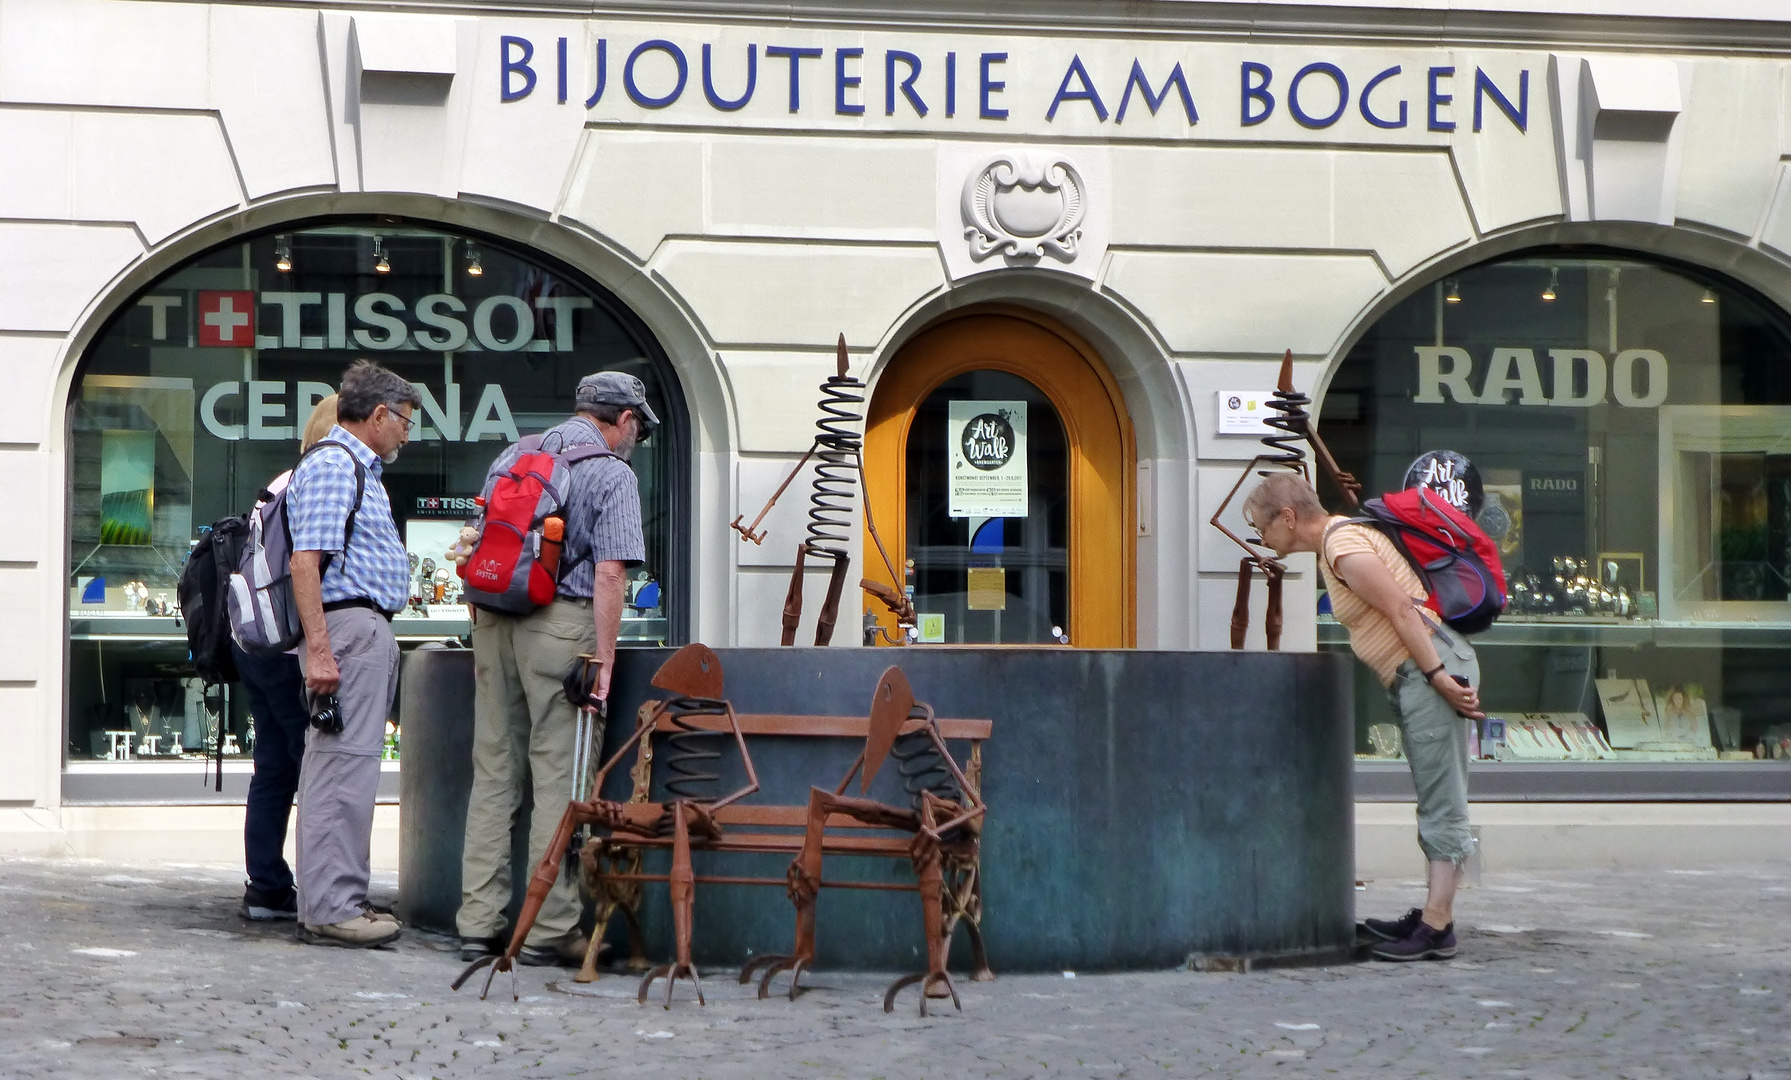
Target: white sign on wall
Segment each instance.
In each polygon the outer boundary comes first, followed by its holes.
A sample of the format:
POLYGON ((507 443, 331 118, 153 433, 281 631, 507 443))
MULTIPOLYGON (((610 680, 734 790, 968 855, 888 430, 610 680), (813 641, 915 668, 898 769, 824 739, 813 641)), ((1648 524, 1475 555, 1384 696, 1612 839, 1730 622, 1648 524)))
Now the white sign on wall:
POLYGON ((1028 509, 1027 440, 1027 404, 1022 401, 953 401, 949 401, 947 430, 949 473, 948 515, 952 517, 1026 517, 1028 509))
POLYGON ((1271 395, 1261 390, 1247 391, 1230 391, 1222 390, 1216 392, 1218 407, 1218 434, 1265 435, 1274 431, 1263 422, 1273 414, 1266 406, 1271 395))

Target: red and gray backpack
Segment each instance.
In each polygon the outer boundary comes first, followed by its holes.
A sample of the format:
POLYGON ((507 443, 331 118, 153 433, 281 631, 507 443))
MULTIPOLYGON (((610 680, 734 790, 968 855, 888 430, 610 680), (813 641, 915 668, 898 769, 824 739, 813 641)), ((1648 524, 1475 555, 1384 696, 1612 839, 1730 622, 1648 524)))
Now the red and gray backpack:
POLYGON ((1447 625, 1464 634, 1474 634, 1489 628, 1508 603, 1507 585, 1496 545, 1471 518, 1450 504, 1446 498, 1426 486, 1417 486, 1366 501, 1362 506, 1366 516, 1351 521, 1375 527, 1388 536, 1417 573, 1429 595, 1425 605, 1447 625))
POLYGON ((491 478, 479 500, 481 512, 468 524, 479 532, 470 557, 457 568, 464 585, 463 598, 478 608, 515 615, 526 615, 553 601, 562 573, 572 565, 562 558, 567 498, 572 467, 586 459, 617 456, 599 442, 545 450, 543 433, 523 437, 517 444, 521 454, 508 470, 491 478))

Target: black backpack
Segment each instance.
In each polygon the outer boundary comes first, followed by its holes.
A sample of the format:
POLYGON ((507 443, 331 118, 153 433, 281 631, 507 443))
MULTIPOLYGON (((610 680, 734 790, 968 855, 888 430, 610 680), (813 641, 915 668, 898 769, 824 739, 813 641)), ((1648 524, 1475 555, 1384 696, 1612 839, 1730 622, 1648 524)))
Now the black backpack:
MULTIPOLYGON (((237 681, 239 677, 231 652, 230 620, 227 600, 230 574, 235 571, 251 533, 247 514, 222 519, 202 530, 183 567, 177 585, 177 596, 187 633, 191 664, 207 688, 237 681)), ((223 731, 221 722, 217 738, 218 766, 217 789, 221 792, 223 731)))

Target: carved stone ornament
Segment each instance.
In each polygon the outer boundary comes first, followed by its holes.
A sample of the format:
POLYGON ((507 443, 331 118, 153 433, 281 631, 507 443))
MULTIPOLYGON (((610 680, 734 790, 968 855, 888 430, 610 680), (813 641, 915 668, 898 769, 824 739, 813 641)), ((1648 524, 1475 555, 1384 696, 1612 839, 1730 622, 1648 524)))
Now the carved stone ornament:
POLYGON ((998 253, 1010 258, 1036 259, 1048 254, 1068 263, 1077 257, 1085 211, 1085 185, 1075 166, 1066 158, 1004 153, 971 174, 963 187, 962 212, 971 257, 979 261, 998 253))

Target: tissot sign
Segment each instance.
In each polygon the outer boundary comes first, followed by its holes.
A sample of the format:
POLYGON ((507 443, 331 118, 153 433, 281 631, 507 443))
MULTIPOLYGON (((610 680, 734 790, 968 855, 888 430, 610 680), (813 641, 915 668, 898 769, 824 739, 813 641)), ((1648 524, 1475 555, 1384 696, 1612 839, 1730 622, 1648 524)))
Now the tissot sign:
POLYGON ((151 341, 186 338, 181 329, 191 325, 195 344, 202 347, 310 350, 556 352, 574 349, 575 312, 593 307, 587 297, 549 295, 530 298, 503 294, 464 299, 448 292, 428 294, 409 301, 388 291, 357 294, 286 291, 200 290, 142 297, 137 304, 151 312, 151 341))
POLYGON ((516 30, 491 38, 494 81, 484 90, 503 103, 580 107, 595 113, 594 119, 712 123, 736 118, 846 120, 866 127, 1023 126, 1041 130, 1101 128, 1119 134, 1161 135, 1165 124, 1185 133, 1353 130, 1365 133, 1484 131, 1494 126, 1527 133, 1539 56, 1476 54, 1472 61, 1437 51, 1340 50, 1097 40, 977 39, 949 35, 814 32, 659 26, 605 22, 576 35, 516 30))

